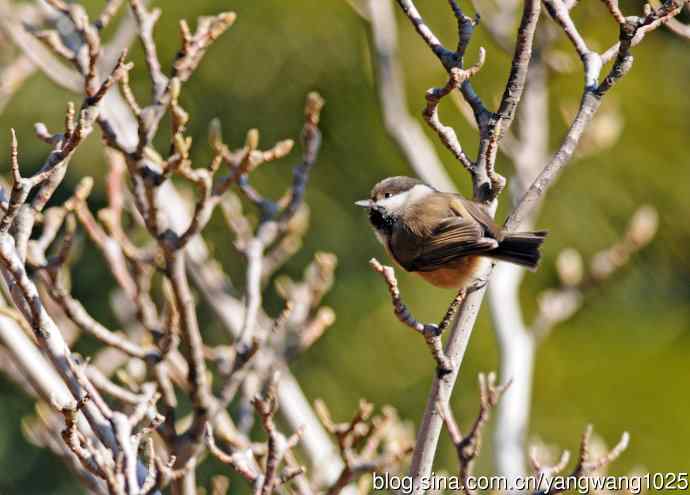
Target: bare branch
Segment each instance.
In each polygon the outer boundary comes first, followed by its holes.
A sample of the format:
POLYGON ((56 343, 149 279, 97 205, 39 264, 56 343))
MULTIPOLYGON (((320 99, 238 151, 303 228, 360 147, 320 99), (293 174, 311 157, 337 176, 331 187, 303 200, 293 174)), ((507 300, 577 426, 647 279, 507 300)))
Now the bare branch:
MULTIPOLYGON (((678 12, 676 6, 669 4, 649 14, 636 24, 632 37, 621 30, 621 49, 608 77, 599 85, 599 77, 602 65, 602 57, 590 50, 570 18, 569 7, 559 1, 545 2, 549 12, 564 29, 582 60, 585 74, 585 86, 579 110, 558 151, 536 178, 507 220, 505 225, 507 230, 515 230, 539 202, 544 193, 571 159, 576 146, 600 105, 602 97, 615 82, 629 70, 631 60, 626 53, 625 39, 633 38, 649 26, 678 12)), ((464 98, 474 107, 480 133, 480 149, 477 161, 481 166, 477 172, 486 173, 473 182, 475 199, 494 199, 491 193, 500 190, 501 185, 491 179, 497 141, 490 126, 491 119, 501 118, 494 114, 483 113, 467 83, 461 86, 464 98)), ((444 390, 447 394, 453 387, 456 373, 450 373, 446 378, 434 380, 430 401, 427 405, 411 470, 413 478, 418 479, 430 473, 440 427, 433 404, 444 390)), ((456 367, 460 364, 483 293, 482 289, 466 300, 459 314, 458 324, 449 338, 446 354, 450 356, 459 353, 456 367)), ((448 70, 458 65, 457 54, 445 48, 424 22, 412 1, 398 0, 399 4, 421 37, 448 70)), ((516 51, 515 63, 519 64, 522 57, 518 54, 531 54, 533 36, 528 35, 536 21, 535 10, 539 6, 528 2, 525 7, 518 39, 525 36, 526 45, 516 51)), ((460 28, 466 22, 458 5, 451 3, 460 28)), ((527 72, 524 65, 524 71, 513 72, 512 83, 519 82, 527 72)), ((478 275, 484 279, 491 273, 488 267, 478 275)), ((420 493, 419 488, 415 485, 415 493, 420 493)), ((448 401, 442 394, 441 400, 448 401)))
MULTIPOLYGON (((471 174, 475 199, 489 203, 493 202, 505 186, 505 179, 496 172, 494 167, 500 141, 509 128, 523 91, 528 67, 532 52, 533 39, 540 10, 540 1, 530 0, 525 5, 510 73, 502 100, 496 113, 488 111, 471 85, 468 78, 462 78, 459 87, 465 99, 473 109, 475 117, 480 133, 479 155, 471 165, 463 154, 458 153, 461 149, 458 143, 449 148, 471 174)), ((458 43, 456 52, 444 47, 427 26, 411 0, 397 0, 399 4, 417 31, 438 58, 449 73, 454 69, 463 69, 465 51, 477 22, 464 15, 457 2, 451 0, 450 5, 458 24, 458 43)), ((441 134, 443 143, 449 147, 448 133, 441 134)), ((484 57, 480 52, 480 61, 484 57)), ((446 94, 451 90, 447 89, 446 94)))
POLYGON ((113 17, 115 16, 120 7, 124 2, 126 0, 107 0, 106 5, 101 12, 100 16, 98 18, 94 23, 97 29, 102 29, 108 26, 113 17))
POLYGON ((310 93, 307 97, 305 105, 305 122, 302 132, 303 161, 293 171, 293 183, 286 206, 274 217, 265 218, 260 224, 254 237, 248 241, 245 253, 248 260, 247 277, 247 299, 245 315, 240 340, 246 346, 251 342, 255 330, 258 310, 261 303, 261 276, 263 269, 263 254, 266 247, 274 242, 279 233, 287 228, 289 222, 297 212, 303 199, 311 168, 315 165, 321 140, 321 136, 318 126, 321 110, 324 104, 323 99, 316 93, 310 93))
POLYGON ((206 444, 213 455, 225 464, 229 465, 239 474, 252 484, 256 482, 259 476, 255 471, 248 459, 249 453, 245 452, 237 452, 230 454, 223 451, 216 445, 212 428, 209 423, 206 428, 206 444))
MULTIPOLYGON (((613 45, 601 55, 603 63, 607 63, 612 60, 623 60, 627 58, 629 50, 641 42, 647 33, 652 31, 665 24, 679 14, 687 3, 687 0, 669 0, 664 2, 657 9, 651 9, 642 17, 635 16, 627 18, 625 23, 621 25, 621 32, 619 42, 613 45)), ((614 66, 618 65, 617 61, 614 66)))
POLYGON ((501 396, 510 385, 510 381, 497 387, 495 372, 487 375, 480 373, 478 377, 480 392, 480 410, 468 434, 463 436, 448 405, 441 402, 437 404, 439 412, 443 419, 457 453, 459 461, 459 474, 464 492, 471 495, 475 492, 469 488, 468 480, 472 474, 473 464, 480 452, 482 429, 488 421, 492 410, 498 402, 501 396))
POLYGON ((151 11, 147 11, 141 0, 130 0, 130 5, 135 18, 139 27, 139 37, 145 53, 145 57, 153 87, 154 100, 160 102, 168 82, 167 78, 163 75, 157 53, 156 45, 153 39, 153 30, 158 19, 161 13, 160 9, 155 9, 151 11))
MULTIPOLYGON (((613 462, 624 452, 628 445, 629 441, 629 434, 624 431, 618 443, 609 451, 596 458, 592 458, 590 451, 590 445, 592 437, 592 426, 588 424, 582 436, 578 461, 569 478, 579 478, 591 475, 613 462)), ((562 470, 567 462, 568 456, 564 454, 559 465, 552 467, 542 467, 538 460, 533 459, 535 471, 540 472, 557 472, 562 470)), ((537 492, 542 495, 553 495, 567 491, 567 487, 562 483, 554 482, 548 491, 543 491, 537 492)))
POLYGON ((320 400, 315 401, 315 408, 320 419, 327 430, 336 437, 342 458, 345 464, 337 480, 325 491, 329 495, 337 495, 350 483, 369 473, 387 471, 397 466, 408 456, 412 449, 411 436, 399 422, 396 411, 390 406, 383 407, 381 415, 372 416, 374 409, 373 404, 362 399, 354 416, 350 421, 339 423, 334 422, 328 409, 324 402, 320 400))
POLYGON ((686 39, 690 40, 690 25, 681 22, 674 18, 667 20, 665 24, 667 28, 676 34, 686 39))
POLYGON ((0 111, 1 113, 14 94, 36 71, 37 67, 26 55, 22 54, 2 68, 2 74, 3 82, 0 88, 0 111))
POLYGON ((389 133, 399 147, 417 176, 429 184, 443 191, 453 191, 455 187, 434 149, 433 145, 420 126, 407 110, 409 106, 406 96, 403 73, 398 54, 396 21, 391 1, 368 0, 364 5, 371 28, 373 42, 372 47, 376 61, 377 88, 385 125, 389 133))
POLYGON ((180 29, 182 41, 182 47, 173 66, 173 76, 179 78, 183 82, 188 79, 199 64, 210 44, 214 41, 233 24, 236 18, 236 14, 232 12, 225 12, 215 16, 203 17, 199 18, 196 32, 192 35, 185 20, 180 21, 180 29))
POLYGON ((459 87, 460 84, 479 71, 485 60, 485 50, 481 48, 479 54, 479 60, 476 65, 466 70, 454 68, 450 70, 450 78, 444 87, 431 89, 427 91, 426 95, 427 105, 423 112, 423 116, 429 125, 438 135, 441 141, 470 173, 474 173, 474 166, 463 150, 453 128, 442 124, 438 116, 438 106, 442 98, 446 96, 453 90, 459 87))
POLYGON ((437 370, 440 375, 448 373, 453 369, 453 365, 445 353, 442 346, 441 336, 446 327, 448 326, 465 296, 465 291, 461 290, 449 307, 449 308, 440 325, 430 324, 424 324, 417 321, 412 315, 407 307, 402 300, 393 267, 381 265, 375 258, 371 258, 370 264, 374 270, 382 275, 388 287, 394 309, 394 313, 402 323, 411 328, 422 335, 430 349, 433 356, 437 363, 437 370))

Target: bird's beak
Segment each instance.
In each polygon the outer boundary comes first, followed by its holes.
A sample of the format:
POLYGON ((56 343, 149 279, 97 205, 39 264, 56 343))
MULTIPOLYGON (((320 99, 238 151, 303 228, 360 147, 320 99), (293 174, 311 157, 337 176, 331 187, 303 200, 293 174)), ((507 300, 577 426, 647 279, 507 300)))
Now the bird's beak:
POLYGON ((370 208, 373 206, 373 202, 371 200, 367 199, 368 200, 364 200, 356 201, 354 204, 357 206, 366 208, 370 208))

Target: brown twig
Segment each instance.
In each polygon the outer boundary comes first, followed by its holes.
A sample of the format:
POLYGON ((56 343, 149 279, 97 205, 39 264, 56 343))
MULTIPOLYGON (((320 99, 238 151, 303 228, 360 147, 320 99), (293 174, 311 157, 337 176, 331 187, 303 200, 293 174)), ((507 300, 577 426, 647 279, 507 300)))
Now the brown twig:
POLYGON ((396 467, 408 456, 412 449, 411 438, 406 438, 405 432, 401 430, 396 411, 390 406, 384 407, 381 415, 372 416, 374 409, 372 404, 364 400, 360 400, 358 409, 350 421, 336 424, 332 419, 330 412, 323 401, 317 400, 315 404, 315 408, 323 425, 337 440, 341 455, 345 464, 337 480, 325 491, 329 495, 335 495, 339 493, 350 483, 359 479, 369 473, 386 471, 396 467))
POLYGON ((451 304, 448 309, 444 317, 439 325, 431 324, 423 324, 416 320, 402 300, 393 267, 381 265, 379 261, 373 258, 370 261, 371 267, 384 278, 390 293, 395 315, 404 324, 422 335, 430 349, 433 357, 437 363, 437 370, 440 375, 448 373, 453 370, 453 364, 444 352, 441 337, 443 332, 450 322, 461 303, 464 298, 465 292, 461 291, 451 304))
MULTIPOLYGON (((587 426, 582 436, 577 464, 569 476, 576 479, 593 474, 605 467, 617 459, 625 450, 629 443, 629 434, 624 431, 618 443, 609 451, 596 458, 592 458, 590 451, 590 446, 593 428, 591 424, 587 426)), ((553 483, 549 489, 537 492, 540 495, 554 495, 560 493, 565 492, 568 488, 562 483, 553 483)), ((553 473, 562 470, 561 464, 568 464, 562 460, 568 458, 564 456, 556 467, 543 467, 537 459, 533 459, 534 468, 538 472, 547 472, 550 468, 553 473)))
POLYGON ((263 254, 266 247, 274 241, 280 232, 286 229, 290 221, 297 212, 303 198, 310 171, 315 164, 321 140, 321 134, 318 127, 321 109, 325 103, 318 93, 310 93, 307 97, 305 105, 305 121, 302 132, 303 161, 293 169, 293 182, 287 204, 282 211, 263 220, 257 229, 255 236, 247 242, 245 253, 248 262, 247 275, 247 297, 246 310, 240 340, 246 345, 252 340, 256 325, 257 315, 261 302, 261 277, 263 262, 263 254))
MULTIPOLYGON (((467 78, 461 78, 458 85, 454 85, 446 90, 446 94, 454 87, 459 87, 464 98, 472 107, 480 133, 479 153, 473 163, 463 155, 456 152, 462 149, 458 146, 449 147, 456 157, 471 173, 475 199, 490 203, 499 195, 505 185, 505 179, 495 172, 494 166, 500 141, 509 128, 523 91, 529 62, 531 57, 534 34, 540 11, 540 2, 532 0, 525 4, 511 69, 506 88, 497 112, 489 112, 467 78)), ((465 51, 477 21, 465 16, 456 1, 449 2, 458 24, 458 43, 456 51, 446 49, 422 19, 412 0, 397 0, 399 4, 417 31, 451 75, 451 82, 454 77, 451 71, 463 68, 465 51)), ((442 141, 448 146, 448 141, 442 134, 442 141)), ((484 58, 480 51, 480 62, 484 58)))
POLYGON ((437 133, 441 141, 471 174, 474 170, 474 166, 463 150, 453 128, 442 124, 438 116, 438 106, 442 98, 446 96, 453 90, 459 87, 462 82, 478 72, 483 64, 485 57, 485 51, 480 47, 479 60, 476 65, 466 70, 455 68, 451 69, 449 79, 445 86, 441 88, 434 88, 427 91, 426 95, 427 105, 423 112, 424 118, 432 129, 437 133))
POLYGON ((482 431, 489 419, 492 410, 498 402, 501 396, 510 385, 510 382, 496 386, 496 375, 492 372, 487 375, 480 373, 478 377, 480 393, 480 407, 479 412, 467 435, 463 435, 448 405, 439 401, 438 406, 439 413, 442 417, 458 456, 459 462, 459 473, 464 493, 471 495, 475 492, 469 487, 468 479, 472 476, 473 465, 480 452, 482 431))
MULTIPOLYGON (((372 0, 368 0, 363 3, 364 11, 358 11, 371 25, 373 59, 376 60, 377 89, 385 126, 388 132, 400 149, 416 175, 429 184, 443 191, 452 191, 456 188, 445 170, 431 142, 420 125, 407 110, 409 106, 406 95, 404 80, 398 49, 396 20, 392 2, 372 0)), ((355 7, 354 2, 350 2, 355 7)))
POLYGON ((620 38, 618 42, 601 54, 603 63, 607 63, 612 60, 625 59, 630 49, 640 43, 644 38, 647 33, 652 31, 665 24, 679 14, 682 10, 684 5, 687 5, 687 0, 669 0, 664 2, 657 8, 651 8, 641 17, 636 16, 626 17, 626 22, 620 25, 621 29, 620 38))
POLYGON ((212 428, 209 423, 206 428, 206 433, 205 437, 207 446, 213 455, 225 464, 230 465, 235 471, 253 485, 259 477, 251 463, 248 459, 248 452, 236 452, 229 454, 220 449, 216 444, 212 428))

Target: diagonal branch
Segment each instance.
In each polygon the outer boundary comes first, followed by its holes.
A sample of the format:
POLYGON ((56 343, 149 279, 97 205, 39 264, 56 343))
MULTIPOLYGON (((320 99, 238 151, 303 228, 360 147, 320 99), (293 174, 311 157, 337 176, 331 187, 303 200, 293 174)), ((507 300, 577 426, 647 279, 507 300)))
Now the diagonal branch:
POLYGON ((424 324, 416 320, 402 300, 393 267, 382 265, 373 257, 370 261, 371 267, 384 278, 390 294, 396 317, 404 324, 422 335, 430 349, 432 356, 436 360, 438 374, 442 375, 452 372, 453 364, 443 350, 441 336, 451 322, 466 294, 465 290, 459 291, 439 325, 433 324, 424 324))
POLYGON ((496 374, 492 372, 487 375, 480 373, 478 377, 480 392, 480 406, 479 411, 467 435, 463 436, 448 404, 438 403, 439 413, 442 417, 456 451, 459 462, 459 475, 464 492, 468 495, 474 495, 475 491, 471 489, 469 481, 473 472, 473 465, 480 452, 483 429, 490 417, 491 412, 495 407, 503 394, 509 386, 511 382, 496 386, 496 374))

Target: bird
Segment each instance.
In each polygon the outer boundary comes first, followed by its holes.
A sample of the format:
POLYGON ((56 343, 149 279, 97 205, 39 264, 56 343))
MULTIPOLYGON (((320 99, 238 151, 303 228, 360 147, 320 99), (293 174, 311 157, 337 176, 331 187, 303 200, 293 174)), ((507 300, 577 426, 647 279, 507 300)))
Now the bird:
POLYGON ((355 205, 366 208, 369 214, 369 220, 379 241, 383 244, 389 256, 401 267, 407 271, 416 273, 432 285, 441 288, 466 289, 474 285, 482 257, 514 263, 532 271, 536 270, 540 259, 540 247, 547 235, 547 231, 519 232, 507 232, 497 225, 483 204, 467 199, 456 193, 442 192, 418 179, 404 176, 395 176, 381 180, 372 189, 368 199, 357 201, 355 205))

